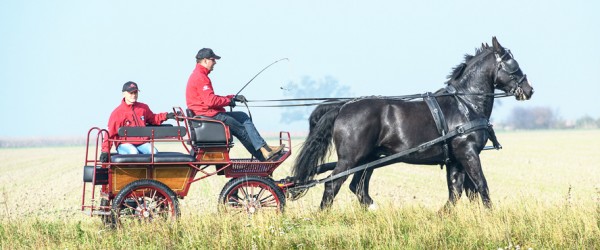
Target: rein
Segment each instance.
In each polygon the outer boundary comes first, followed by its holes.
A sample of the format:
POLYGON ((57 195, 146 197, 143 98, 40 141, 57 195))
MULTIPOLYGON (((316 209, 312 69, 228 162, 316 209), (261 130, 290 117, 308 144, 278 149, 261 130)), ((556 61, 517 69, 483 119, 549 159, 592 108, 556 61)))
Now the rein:
MULTIPOLYGON (((252 102, 256 103, 261 102, 287 102, 310 101, 322 101, 320 102, 303 103, 291 104, 267 105, 248 105, 248 107, 290 107, 309 106, 326 105, 346 103, 346 102, 356 100, 368 98, 374 98, 396 100, 401 100, 408 101, 421 98, 426 94, 412 94, 414 95, 391 96, 368 96, 348 98, 347 97, 341 98, 305 98, 283 99, 255 100, 248 100, 248 102, 252 102)), ((429 94, 433 97, 450 96, 472 96, 476 95, 481 96, 490 96, 496 98, 509 97, 514 95, 504 93, 440 93, 436 94, 429 94)))

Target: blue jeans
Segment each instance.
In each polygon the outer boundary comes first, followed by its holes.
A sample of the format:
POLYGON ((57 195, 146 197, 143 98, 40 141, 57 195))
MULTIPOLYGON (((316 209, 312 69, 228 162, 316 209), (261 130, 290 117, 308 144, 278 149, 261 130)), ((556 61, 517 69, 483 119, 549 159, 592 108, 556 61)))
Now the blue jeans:
POLYGON ((228 112, 220 113, 211 118, 213 118, 222 121, 229 126, 231 134, 235 136, 253 156, 260 160, 265 160, 262 154, 259 149, 267 144, 266 143, 257 130, 254 125, 249 116, 243 112, 237 111, 235 112, 228 112))
MULTIPOLYGON (((119 154, 151 154, 151 143, 146 143, 139 145, 135 145, 128 143, 121 143, 117 148, 118 155, 119 154)), ((155 155, 158 151, 155 147, 153 150, 155 155)))

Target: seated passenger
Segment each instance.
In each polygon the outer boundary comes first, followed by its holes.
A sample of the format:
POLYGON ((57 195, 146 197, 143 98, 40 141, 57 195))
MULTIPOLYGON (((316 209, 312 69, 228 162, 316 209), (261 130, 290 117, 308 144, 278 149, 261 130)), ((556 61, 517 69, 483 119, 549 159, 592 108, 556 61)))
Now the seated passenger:
POLYGON ((234 107, 236 102, 246 102, 245 96, 240 95, 236 96, 232 95, 224 96, 215 95, 211 81, 208 75, 212 71, 216 62, 220 57, 215 54, 212 49, 207 48, 203 48, 196 54, 196 66, 189 78, 186 89, 186 101, 188 108, 193 111, 195 116, 204 116, 219 120, 228 125, 232 134, 237 137, 247 150, 258 159, 262 161, 269 160, 283 150, 284 146, 270 147, 260 135, 249 116, 243 112, 226 112, 224 107, 229 106, 234 107))
MULTIPOLYGON (((137 83, 130 81, 123 84, 122 92, 124 97, 119 105, 111 114, 108 124, 108 129, 109 137, 105 137, 102 146, 102 152, 100 158, 100 162, 107 162, 112 143, 109 143, 109 139, 126 139, 124 138, 119 138, 118 131, 120 127, 145 127, 147 124, 152 125, 159 125, 166 120, 175 118, 175 114, 166 112, 156 114, 151 111, 148 105, 137 101, 139 92, 137 83)), ((127 137, 125 142, 115 142, 118 154, 149 154, 158 152, 156 148, 152 149, 151 143, 140 141, 150 139, 147 137, 127 137)))

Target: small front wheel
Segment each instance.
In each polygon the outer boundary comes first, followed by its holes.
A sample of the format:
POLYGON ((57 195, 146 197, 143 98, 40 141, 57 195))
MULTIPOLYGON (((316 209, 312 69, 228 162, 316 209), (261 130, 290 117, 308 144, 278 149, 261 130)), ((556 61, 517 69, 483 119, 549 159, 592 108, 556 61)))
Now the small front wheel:
POLYGON ((153 222, 157 220, 161 220, 176 219, 180 214, 178 200, 176 194, 167 186, 159 181, 147 179, 141 179, 130 183, 123 188, 117 195, 113 201, 111 215, 113 226, 122 226, 127 224, 145 222, 153 222))
POLYGON ((222 212, 232 212, 252 214, 269 211, 283 212, 285 201, 285 196, 282 190, 276 185, 272 179, 255 176, 245 176, 247 177, 236 178, 229 181, 224 187, 219 196, 219 210, 222 212))

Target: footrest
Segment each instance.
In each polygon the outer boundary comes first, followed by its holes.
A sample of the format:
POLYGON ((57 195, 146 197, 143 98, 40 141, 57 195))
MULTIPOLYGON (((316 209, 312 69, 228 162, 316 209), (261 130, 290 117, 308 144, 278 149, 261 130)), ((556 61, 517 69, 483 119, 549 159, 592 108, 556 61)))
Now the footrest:
POLYGON ((266 177, 271 175, 274 170, 282 163, 280 162, 274 162, 270 161, 266 162, 262 162, 255 159, 234 159, 231 166, 225 168, 224 172, 227 177, 239 177, 249 175, 262 176, 266 177))

